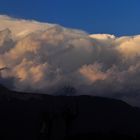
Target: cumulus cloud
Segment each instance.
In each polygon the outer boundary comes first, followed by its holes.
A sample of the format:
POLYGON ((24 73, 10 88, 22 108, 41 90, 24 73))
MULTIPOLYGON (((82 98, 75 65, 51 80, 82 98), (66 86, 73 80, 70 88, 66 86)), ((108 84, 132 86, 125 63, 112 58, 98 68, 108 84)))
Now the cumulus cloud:
POLYGON ((111 97, 121 99, 135 105, 140 105, 138 101, 140 97, 139 90, 140 92, 140 35, 135 36, 115 37, 114 35, 104 34, 98 34, 90 35, 83 31, 65 28, 59 25, 55 24, 41 23, 36 21, 30 20, 15 19, 7 16, 0 16, 0 68, 7 67, 0 72, 0 82, 6 84, 12 89, 23 91, 32 91, 43 92, 48 94, 52 94, 60 87, 67 85, 71 86, 77 89, 77 94, 86 94, 111 97), (9 86, 10 82, 12 86, 9 86))

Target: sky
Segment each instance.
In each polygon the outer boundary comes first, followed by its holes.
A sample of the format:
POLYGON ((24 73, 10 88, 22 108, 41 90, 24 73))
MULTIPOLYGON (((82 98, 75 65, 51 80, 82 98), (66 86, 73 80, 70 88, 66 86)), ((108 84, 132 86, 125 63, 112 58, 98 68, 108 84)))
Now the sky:
POLYGON ((140 93, 139 95, 140 87, 140 60, 139 62, 140 54, 140 47, 139 8, 140 1, 136 0, 127 0, 120 1, 112 0, 88 0, 84 1, 74 0, 69 1, 57 0, 36 0, 20 1, 14 0, 11 2, 1 0, 0 7, 0 68, 4 68, 0 74, 0 83, 1 83, 12 89, 22 91, 32 92, 36 91, 45 93, 52 94, 60 88, 68 85, 74 87, 78 92, 75 94, 79 95, 84 94, 117 98, 127 102, 131 104, 140 106, 140 93), (80 30, 68 29, 70 28, 82 29, 90 34, 88 34, 80 30), (54 24, 47 24, 49 23, 56 23, 54 24), (129 36, 131 35, 137 35, 135 36, 129 36), (58 24, 63 26, 56 25, 58 24))
POLYGON ((139 9, 140 1, 138 0, 11 0, 13 1, 5 0, 1 0, 0 3, 0 14, 8 15, 14 17, 19 18, 30 19, 34 19, 43 22, 56 23, 62 25, 66 27, 81 29, 86 31, 89 33, 102 33, 115 34, 116 36, 131 35, 140 34, 140 27, 139 29, 140 21, 140 7, 139 9))

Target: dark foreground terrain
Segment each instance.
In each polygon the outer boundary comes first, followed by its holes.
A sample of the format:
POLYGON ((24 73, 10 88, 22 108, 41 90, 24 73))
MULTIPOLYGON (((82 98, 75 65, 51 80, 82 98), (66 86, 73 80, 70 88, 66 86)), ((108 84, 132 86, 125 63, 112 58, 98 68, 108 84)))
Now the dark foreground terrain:
MULTIPOLYGON (((85 140, 92 140, 105 139, 116 140, 121 139, 140 140, 140 109, 129 105, 119 100, 98 97, 84 96, 52 96, 41 94, 20 93, 13 91, 11 91, 0 85, 0 140, 62 140, 72 140, 76 139, 85 140)), ((63 90, 66 92, 68 90, 63 90)))

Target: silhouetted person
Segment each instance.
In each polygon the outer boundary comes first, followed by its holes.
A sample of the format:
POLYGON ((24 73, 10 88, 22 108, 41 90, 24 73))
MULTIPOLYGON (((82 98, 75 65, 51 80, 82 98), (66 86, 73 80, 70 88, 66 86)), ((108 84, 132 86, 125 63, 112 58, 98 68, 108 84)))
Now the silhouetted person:
POLYGON ((77 115, 77 107, 75 102, 70 102, 72 103, 64 104, 64 107, 58 109, 58 111, 52 110, 52 112, 47 112, 43 113, 43 116, 41 130, 41 136, 42 140, 44 139, 49 140, 64 140, 69 130, 70 124, 72 123, 73 119, 75 119, 77 115))

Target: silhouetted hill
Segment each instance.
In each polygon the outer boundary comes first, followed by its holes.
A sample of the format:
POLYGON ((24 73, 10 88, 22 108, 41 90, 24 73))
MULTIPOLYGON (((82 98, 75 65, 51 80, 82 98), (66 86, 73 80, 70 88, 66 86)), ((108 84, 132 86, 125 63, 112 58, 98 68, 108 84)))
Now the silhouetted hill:
MULTIPOLYGON (((139 139, 140 131, 140 109, 137 107, 133 107, 122 101, 113 99, 99 97, 83 96, 50 96, 45 94, 27 93, 11 91, 4 87, 0 85, 0 140, 55 140, 70 140, 77 139, 85 140, 94 139, 125 139, 139 139)), ((72 88, 61 90, 57 92, 74 92, 76 91, 72 88)))

